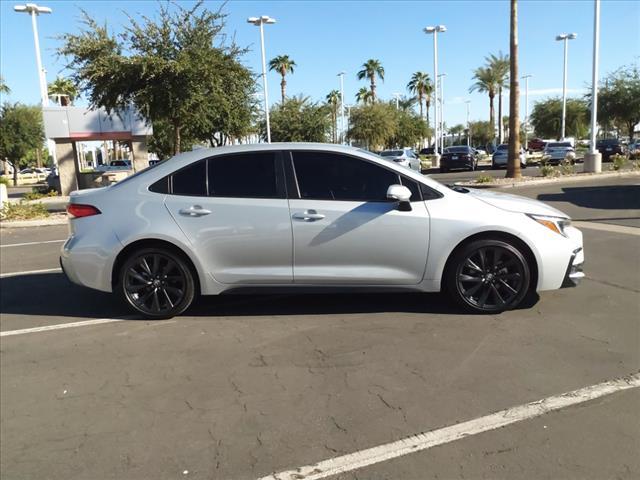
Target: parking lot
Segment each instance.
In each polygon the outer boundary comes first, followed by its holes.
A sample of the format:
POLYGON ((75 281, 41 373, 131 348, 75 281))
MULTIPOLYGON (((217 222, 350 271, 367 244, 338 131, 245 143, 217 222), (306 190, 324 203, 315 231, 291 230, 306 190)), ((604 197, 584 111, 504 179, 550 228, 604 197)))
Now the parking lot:
MULTIPOLYGON (((628 388, 536 416, 532 414, 499 429, 473 429, 457 438, 401 456, 393 454, 400 439, 486 417, 492 413, 631 375, 640 371, 640 176, 630 176, 522 187, 505 191, 542 200, 571 215, 584 234, 587 277, 578 288, 542 293, 536 305, 494 316, 465 315, 438 294, 393 294, 230 296, 203 298, 182 317, 161 321, 135 320, 112 296, 69 284, 58 268, 58 253, 66 235, 66 226, 0 229, 1 433, 0 473, 6 479, 255 479, 275 474, 273 478, 323 478, 322 468, 304 468, 327 460, 341 466, 331 478, 352 479, 498 478, 503 479, 640 478, 640 388, 628 388), (376 462, 361 460, 367 456, 341 457, 380 446, 376 462), (300 474, 278 474, 300 468, 300 474)), ((447 182, 477 177, 479 172, 435 176, 447 182)))

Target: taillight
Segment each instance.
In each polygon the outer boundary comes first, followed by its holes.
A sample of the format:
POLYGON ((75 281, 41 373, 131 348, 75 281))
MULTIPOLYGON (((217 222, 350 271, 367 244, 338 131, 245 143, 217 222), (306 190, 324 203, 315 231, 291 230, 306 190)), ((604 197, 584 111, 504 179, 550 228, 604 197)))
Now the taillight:
POLYGON ((69 216, 73 218, 77 218, 91 216, 101 214, 101 211, 97 208, 95 206, 83 204, 69 204, 66 209, 69 216))

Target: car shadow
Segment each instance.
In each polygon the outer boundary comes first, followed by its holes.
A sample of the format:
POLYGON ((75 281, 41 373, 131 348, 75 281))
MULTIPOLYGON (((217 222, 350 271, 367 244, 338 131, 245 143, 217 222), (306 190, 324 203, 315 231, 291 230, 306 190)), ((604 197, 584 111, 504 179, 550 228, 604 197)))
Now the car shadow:
POLYGON ((608 210, 609 209, 640 209, 640 186, 636 185, 620 185, 614 186, 569 187, 563 187, 561 193, 538 194, 537 199, 544 202, 567 202, 584 208, 608 210))
MULTIPOLYGON (((454 304, 444 295, 437 293, 415 293, 411 292, 377 293, 333 293, 311 294, 307 293, 245 294, 210 296, 202 296, 185 312, 184 316, 211 317, 298 315, 317 315, 375 313, 406 313, 455 315, 466 314, 464 310, 454 304)), ((135 316, 112 294, 96 291, 71 284, 62 273, 47 273, 1 278, 0 283, 0 316, 9 314, 56 317, 113 318, 142 319, 135 316)), ((519 308, 529 308, 539 300, 535 295, 519 308)))

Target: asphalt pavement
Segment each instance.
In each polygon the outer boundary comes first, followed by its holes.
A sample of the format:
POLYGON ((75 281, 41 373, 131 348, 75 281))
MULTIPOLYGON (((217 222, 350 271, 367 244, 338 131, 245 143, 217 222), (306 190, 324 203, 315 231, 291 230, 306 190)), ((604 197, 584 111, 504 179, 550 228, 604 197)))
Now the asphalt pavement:
POLYGON ((628 177, 522 187, 502 190, 543 200, 578 219, 585 241, 587 279, 577 288, 542 293, 535 305, 494 316, 464 315, 439 294, 262 295, 205 297, 180 317, 164 321, 137 320, 110 295, 71 285, 58 270, 57 254, 68 231, 66 226, 0 230, 0 477, 10 479, 255 479, 376 447, 384 454, 362 468, 350 467, 330 478, 361 479, 491 478, 496 479, 640 478, 640 392, 638 387, 601 396, 538 416, 526 417, 500 429, 474 430, 455 440, 393 459, 393 442, 430 430, 436 438, 443 428, 474 420, 479 426, 492 413, 570 392, 640 371, 640 178, 628 177))

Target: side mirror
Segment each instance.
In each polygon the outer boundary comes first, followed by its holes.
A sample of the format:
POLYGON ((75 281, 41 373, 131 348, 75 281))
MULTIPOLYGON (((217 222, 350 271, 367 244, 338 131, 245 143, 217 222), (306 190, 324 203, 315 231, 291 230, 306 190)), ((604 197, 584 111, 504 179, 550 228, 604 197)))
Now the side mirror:
POLYGON ((399 202, 399 209, 403 211, 411 210, 410 200, 411 196, 411 191, 407 187, 402 185, 395 184, 389 186, 387 192, 387 199, 399 202))

